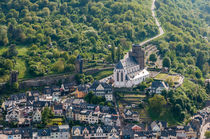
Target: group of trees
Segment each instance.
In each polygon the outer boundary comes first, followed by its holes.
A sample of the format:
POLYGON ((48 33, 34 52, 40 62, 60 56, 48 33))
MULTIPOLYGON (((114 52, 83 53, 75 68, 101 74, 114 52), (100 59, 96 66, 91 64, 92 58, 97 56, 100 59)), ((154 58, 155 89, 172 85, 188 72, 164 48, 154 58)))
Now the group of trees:
POLYGON ((106 101, 105 97, 98 96, 94 95, 94 93, 93 92, 89 92, 84 98, 84 99, 87 103, 99 105, 105 106, 103 105, 112 106, 112 104, 111 103, 106 101))
MULTIPOLYGON (((143 0, 139 0, 129 1, 131 0, 120 1, 108 0, 95 1, 72 0, 74 1, 61 0, 12 0, 8 1, 4 0, 0 2, 0 46, 6 47, 12 44, 20 45, 27 48, 28 52, 22 57, 19 58, 26 63, 28 74, 35 76, 41 76, 47 74, 73 71, 75 67, 73 62, 70 60, 72 55, 76 56, 80 53, 85 59, 90 59, 91 61, 93 55, 95 60, 100 59, 104 59, 110 62, 116 62, 123 57, 123 50, 128 50, 133 42, 138 42, 157 34, 158 30, 153 19, 150 14, 150 8, 143 0), (108 47, 110 44, 112 47, 108 47)), ((8 52, 3 55, 11 60, 11 56, 8 52)))
POLYGON ((181 88, 180 88, 176 90, 172 90, 168 91, 164 90, 161 94, 157 94, 152 97, 148 99, 149 105, 149 111, 152 116, 158 118, 160 118, 167 114, 168 112, 172 113, 173 119, 180 122, 191 115, 193 115, 198 109, 202 108, 205 100, 206 100, 207 96, 205 90, 198 85, 195 84, 189 81, 185 81, 181 88))
POLYGON ((210 49, 210 46, 208 42, 205 38, 209 38, 208 34, 208 30, 206 30, 208 22, 208 11, 205 9, 209 9, 209 6, 207 0, 201 1, 203 0, 189 1, 181 0, 177 1, 162 0, 156 1, 157 15, 163 27, 166 31, 166 35, 165 35, 160 39, 153 42, 157 44, 159 51, 160 55, 164 58, 163 61, 163 66, 169 68, 173 71, 180 73, 188 77, 198 80, 202 79, 202 77, 209 77, 210 61, 209 53, 210 49))

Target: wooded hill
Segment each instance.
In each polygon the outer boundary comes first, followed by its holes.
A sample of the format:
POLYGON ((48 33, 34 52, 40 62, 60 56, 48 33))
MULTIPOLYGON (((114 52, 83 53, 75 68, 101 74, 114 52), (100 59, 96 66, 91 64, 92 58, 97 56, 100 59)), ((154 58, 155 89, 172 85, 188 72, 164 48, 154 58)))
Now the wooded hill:
POLYGON ((152 37, 158 33, 158 29, 154 22, 150 10, 151 0, 147 1, 141 0, 121 0, 117 1, 113 0, 36 0, 1 0, 0 5, 0 53, 3 57, 0 62, 1 64, 0 74, 3 75, 8 74, 8 70, 15 69, 20 71, 19 77, 22 78, 34 76, 42 76, 46 74, 69 72, 74 70, 74 59, 79 53, 86 59, 101 60, 105 59, 111 62, 117 61, 116 55, 112 55, 108 45, 112 45, 112 48, 118 47, 123 50, 118 51, 121 55, 124 50, 128 50, 134 42, 138 43, 144 39, 152 37), (11 55, 7 48, 12 44, 16 44, 16 52, 12 52, 11 55), (9 67, 6 63, 11 60, 9 67), (57 67, 58 64, 62 66, 57 67))

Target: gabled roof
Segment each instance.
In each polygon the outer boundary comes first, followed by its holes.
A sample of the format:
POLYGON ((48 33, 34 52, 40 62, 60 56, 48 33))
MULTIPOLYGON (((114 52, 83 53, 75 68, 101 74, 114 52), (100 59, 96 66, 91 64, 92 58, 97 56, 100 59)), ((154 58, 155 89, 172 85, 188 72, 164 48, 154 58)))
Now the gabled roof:
POLYGON ((96 90, 96 89, 99 85, 103 85, 101 86, 105 89, 103 90, 111 90, 112 88, 112 86, 106 83, 102 82, 100 82, 96 80, 96 82, 95 80, 89 89, 92 90, 96 90))
POLYGON ((52 89, 51 88, 47 86, 48 87, 45 87, 43 91, 45 95, 46 94, 52 94, 52 89))
POLYGON ((116 65, 115 68, 118 69, 124 69, 129 68, 135 66, 139 65, 138 64, 134 58, 132 57, 128 57, 128 58, 120 60, 116 65))
POLYGON ((50 136, 50 129, 41 129, 39 130, 38 131, 38 136, 50 136))
POLYGON ((10 100, 16 100, 25 99, 26 98, 26 94, 25 93, 21 93, 19 94, 11 95, 10 98, 10 100))
POLYGON ((169 87, 168 84, 163 81, 154 81, 153 83, 152 81, 152 86, 150 87, 155 88, 161 87, 168 88, 169 87))
POLYGON ((54 110, 62 110, 63 108, 62 104, 56 104, 58 105, 54 105, 54 110))

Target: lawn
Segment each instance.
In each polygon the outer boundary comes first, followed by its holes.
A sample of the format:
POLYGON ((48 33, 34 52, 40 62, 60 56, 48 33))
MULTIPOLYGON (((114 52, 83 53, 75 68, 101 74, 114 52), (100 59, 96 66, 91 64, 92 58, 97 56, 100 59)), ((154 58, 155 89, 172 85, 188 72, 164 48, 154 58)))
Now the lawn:
POLYGON ((61 118, 54 118, 52 119, 51 120, 47 125, 49 126, 56 125, 62 125, 63 123, 63 119, 61 118))
POLYGON ((99 80, 104 78, 113 74, 113 70, 112 69, 110 70, 106 70, 97 72, 93 74, 92 75, 95 80, 99 80))
MULTIPOLYGON (((28 48, 24 46, 18 45, 17 47, 16 45, 16 49, 18 52, 18 56, 22 56, 26 55, 28 48)), ((7 52, 8 47, 0 47, 0 55, 2 55, 6 50, 7 52)))
POLYGON ((167 79, 171 79, 174 83, 178 83, 181 77, 178 75, 170 75, 163 73, 158 74, 155 78, 155 80, 162 80, 166 81, 167 79))
POLYGON ((19 58, 17 58, 16 61, 15 68, 14 69, 18 71, 19 71, 19 74, 18 78, 21 79, 25 77, 27 69, 25 63, 25 61, 19 58))
POLYGON ((127 94, 123 96, 126 97, 130 97, 143 98, 147 96, 145 95, 139 95, 131 94, 127 94))

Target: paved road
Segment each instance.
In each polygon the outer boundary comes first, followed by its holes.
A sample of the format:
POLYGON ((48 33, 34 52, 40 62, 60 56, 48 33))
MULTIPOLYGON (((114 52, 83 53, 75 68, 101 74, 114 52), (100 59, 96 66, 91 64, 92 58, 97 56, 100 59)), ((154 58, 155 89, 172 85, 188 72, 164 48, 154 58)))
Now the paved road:
POLYGON ((205 139, 205 132, 206 132, 209 127, 210 129, 210 123, 208 123, 204 125, 201 132, 200 139, 205 139))
POLYGON ((141 45, 141 46, 155 39, 164 34, 164 31, 161 26, 155 14, 155 1, 157 0, 153 0, 151 8, 152 14, 152 15, 155 20, 156 25, 159 27, 159 34, 154 37, 147 40, 139 44, 141 45))
MULTIPOLYGON (((152 14, 152 16, 155 20, 155 22, 159 29, 159 34, 147 40, 140 43, 140 46, 142 46, 155 39, 159 37, 165 33, 158 20, 155 14, 155 1, 157 0, 153 0, 151 8, 152 14)), ((128 56, 129 51, 124 57, 125 60, 128 56)))

